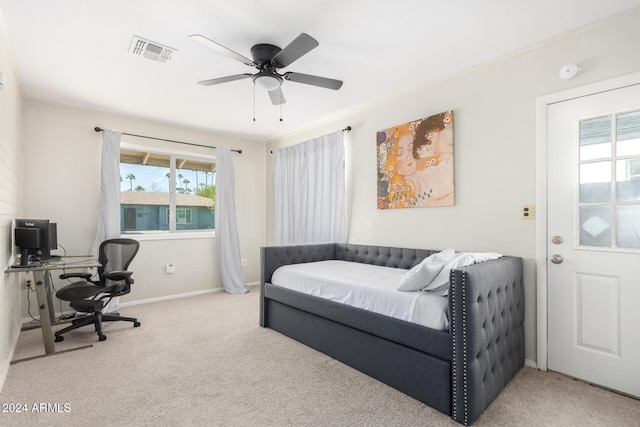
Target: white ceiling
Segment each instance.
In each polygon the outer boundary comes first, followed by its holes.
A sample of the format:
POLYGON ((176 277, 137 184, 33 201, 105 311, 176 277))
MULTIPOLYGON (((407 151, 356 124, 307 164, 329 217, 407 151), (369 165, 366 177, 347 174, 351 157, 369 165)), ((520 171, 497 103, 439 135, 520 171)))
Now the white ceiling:
POLYGON ((393 95, 440 79, 636 6, 640 5, 640 0, 407 0, 393 1, 371 0, 107 0, 0 0, 0 7, 6 23, 25 97, 66 105, 84 107, 229 133, 258 140, 266 140, 326 121, 393 95), (283 89, 287 102, 282 109, 282 123, 279 107, 271 105, 267 94, 256 89, 254 123, 254 93, 252 80, 242 80, 209 87, 198 85, 196 81, 242 73, 252 73, 253 69, 191 41, 189 35, 199 33, 247 57, 251 46, 257 43, 269 43, 284 47, 303 31, 321 43, 317 48, 283 70, 323 76, 343 80, 343 87, 336 91, 285 81, 283 89), (177 49, 169 63, 158 63, 127 53, 134 35, 177 49))

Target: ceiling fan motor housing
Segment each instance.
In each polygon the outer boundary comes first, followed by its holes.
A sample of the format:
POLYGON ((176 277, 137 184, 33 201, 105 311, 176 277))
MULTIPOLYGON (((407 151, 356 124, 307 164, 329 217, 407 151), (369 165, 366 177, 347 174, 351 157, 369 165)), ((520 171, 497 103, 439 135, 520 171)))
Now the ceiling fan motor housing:
POLYGON ((272 59, 282 50, 278 47, 270 44, 257 44, 252 47, 250 51, 254 62, 259 71, 252 78, 255 84, 265 90, 270 91, 279 88, 282 82, 282 78, 277 72, 278 65, 272 59))
POLYGON ((255 64, 261 71, 265 68, 270 68, 274 69, 279 66, 271 61, 281 50, 280 48, 274 45, 268 44, 257 44, 252 47, 250 51, 255 64))

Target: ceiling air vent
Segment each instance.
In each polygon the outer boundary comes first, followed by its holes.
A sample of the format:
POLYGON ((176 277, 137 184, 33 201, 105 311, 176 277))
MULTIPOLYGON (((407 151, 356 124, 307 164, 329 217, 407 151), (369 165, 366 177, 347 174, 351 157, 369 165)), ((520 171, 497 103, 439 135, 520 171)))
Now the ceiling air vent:
POLYGON ((134 36, 130 46, 129 52, 137 56, 141 56, 154 61, 163 63, 170 60, 175 49, 145 39, 138 36, 134 36))

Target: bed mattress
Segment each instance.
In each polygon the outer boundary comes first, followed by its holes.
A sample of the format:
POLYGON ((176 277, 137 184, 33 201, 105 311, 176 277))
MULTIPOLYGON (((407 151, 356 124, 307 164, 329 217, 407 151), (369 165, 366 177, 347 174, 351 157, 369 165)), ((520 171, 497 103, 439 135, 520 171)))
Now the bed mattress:
POLYGON ((338 260, 313 262, 287 265, 277 268, 272 277, 272 284, 336 302, 352 306, 438 330, 449 331, 448 306, 448 297, 422 291, 410 292, 397 291, 398 283, 409 270, 338 260))

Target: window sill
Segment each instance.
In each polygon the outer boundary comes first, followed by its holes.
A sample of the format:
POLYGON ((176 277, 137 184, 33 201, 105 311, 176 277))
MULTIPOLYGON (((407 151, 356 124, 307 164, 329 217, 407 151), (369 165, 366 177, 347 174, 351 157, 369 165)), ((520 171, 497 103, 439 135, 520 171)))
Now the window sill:
POLYGON ((137 234, 131 233, 121 235, 122 238, 130 238, 141 241, 170 240, 204 239, 211 239, 215 238, 215 231, 203 231, 199 232, 185 231, 187 232, 159 233, 156 234, 152 233, 148 234, 144 233, 137 234))

